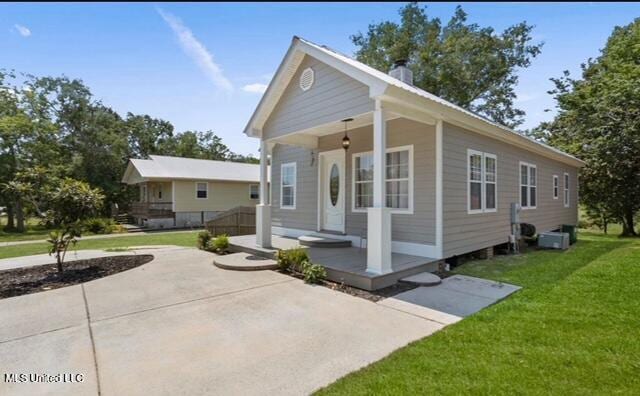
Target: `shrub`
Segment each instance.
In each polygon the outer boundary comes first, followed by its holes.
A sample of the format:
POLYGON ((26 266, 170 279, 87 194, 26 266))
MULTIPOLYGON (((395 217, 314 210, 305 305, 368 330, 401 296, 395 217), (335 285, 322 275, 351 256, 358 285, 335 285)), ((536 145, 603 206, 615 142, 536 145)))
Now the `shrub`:
POLYGON ((197 245, 198 249, 204 250, 208 250, 209 244, 212 238, 212 236, 210 232, 205 230, 198 233, 197 240, 197 245))
POLYGON ((304 248, 291 248, 293 249, 279 250, 276 255, 276 259, 279 266, 280 270, 285 271, 301 271, 302 265, 304 262, 309 260, 307 252, 304 248))
POLYGON ((281 250, 278 250, 275 257, 279 268, 282 271, 288 271, 290 268, 291 263, 290 263, 288 255, 286 250, 285 250, 279 249, 281 250))
POLYGON ((216 238, 209 242, 209 249, 219 253, 223 253, 227 251, 229 247, 229 239, 228 235, 224 234, 217 236, 216 238))
POLYGON ((322 266, 318 264, 314 264, 307 260, 301 263, 301 267, 303 276, 306 283, 310 283, 312 284, 319 283, 326 278, 327 274, 326 275, 326 270, 322 266))
POLYGON ((83 222, 84 229, 91 233, 98 234, 109 234, 113 232, 116 227, 115 223, 112 219, 104 218, 89 218, 83 222))

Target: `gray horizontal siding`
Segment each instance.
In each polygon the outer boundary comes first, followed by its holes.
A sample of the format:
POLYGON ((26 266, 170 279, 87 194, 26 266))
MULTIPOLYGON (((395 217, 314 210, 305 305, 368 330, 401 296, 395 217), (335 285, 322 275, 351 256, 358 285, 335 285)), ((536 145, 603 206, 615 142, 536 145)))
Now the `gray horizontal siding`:
MULTIPOLYGON (((414 145, 414 214, 392 214, 392 239, 396 241, 430 244, 435 243, 435 132, 434 127, 403 119, 397 119, 387 122, 387 147, 414 145)), ((318 178, 317 153, 314 153, 314 162, 311 166, 311 151, 307 149, 277 145, 273 152, 273 207, 272 224, 277 226, 315 231, 317 227, 318 178), (297 183, 298 195, 297 208, 293 210, 280 210, 280 164, 296 160, 298 171, 297 183)), ((366 234, 367 213, 352 212, 352 174, 353 154, 372 151, 372 125, 349 131, 351 145, 346 158, 346 233, 350 235, 359 235, 366 234)), ((335 134, 319 138, 319 152, 341 148, 341 140, 344 134, 335 134)))
POLYGON ((297 131, 302 130, 356 115, 368 112, 373 110, 373 102, 369 97, 369 91, 367 86, 334 69, 312 57, 306 55, 300 66, 287 87, 275 108, 267 120, 263 128, 263 132, 265 139, 281 136, 297 131), (309 90, 303 91, 299 86, 300 75, 308 66, 314 70, 314 84, 309 90))
POLYGON ((519 162, 523 161, 537 165, 537 209, 525 210, 521 211, 521 221, 534 224, 539 232, 554 229, 563 224, 577 224, 577 169, 481 135, 445 123, 443 135, 443 210, 444 252, 446 257, 465 253, 506 242, 510 233, 510 203, 519 201, 519 162), (491 213, 467 214, 467 148, 497 155, 498 171, 497 179, 498 189, 498 212, 491 213), (570 208, 565 208, 563 204, 563 172, 570 173, 570 208), (557 200, 552 199, 552 177, 555 173, 560 177, 560 194, 557 200))

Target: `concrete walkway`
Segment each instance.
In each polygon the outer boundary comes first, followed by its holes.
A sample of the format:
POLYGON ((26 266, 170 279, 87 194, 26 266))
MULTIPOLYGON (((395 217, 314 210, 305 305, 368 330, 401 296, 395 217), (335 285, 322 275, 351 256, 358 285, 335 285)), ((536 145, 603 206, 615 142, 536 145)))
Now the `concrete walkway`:
MULTIPOLYGON (((65 262, 104 257, 140 254, 153 254, 152 250, 157 249, 162 249, 165 254, 167 250, 180 249, 183 247, 167 245, 151 245, 149 246, 132 246, 126 250, 118 251, 96 250, 78 250, 68 251, 65 258, 65 262)), ((48 254, 40 254, 34 255, 17 257, 4 259, 0 259, 0 270, 4 270, 25 267, 50 264, 56 264, 56 257, 48 254)))
MULTIPOLYGON (((150 231, 131 233, 117 233, 111 234, 89 235, 84 237, 76 238, 80 241, 82 240, 101 239, 140 236, 156 234, 167 233, 196 233, 202 231, 202 229, 197 229, 195 230, 181 230, 177 231, 173 230, 161 231, 150 231)), ((37 240, 12 241, 6 242, 0 242, 0 247, 12 246, 47 242, 47 239, 41 239, 37 240)))
POLYGON ((83 383, 0 383, 0 395, 50 394, 80 395, 219 394, 307 394, 387 355, 394 350, 445 327, 443 323, 318 286, 307 285, 299 280, 271 271, 250 272, 224 271, 212 265, 213 255, 199 250, 183 248, 170 250, 153 250, 155 259, 150 263, 109 277, 70 287, 29 295, 0 300, 0 366, 5 373, 83 374, 83 383))
POLYGON ((522 288, 518 286, 474 277, 460 275, 456 275, 443 279, 438 286, 419 287, 383 300, 379 304, 411 313, 447 324, 454 323, 491 305, 496 303, 522 288))

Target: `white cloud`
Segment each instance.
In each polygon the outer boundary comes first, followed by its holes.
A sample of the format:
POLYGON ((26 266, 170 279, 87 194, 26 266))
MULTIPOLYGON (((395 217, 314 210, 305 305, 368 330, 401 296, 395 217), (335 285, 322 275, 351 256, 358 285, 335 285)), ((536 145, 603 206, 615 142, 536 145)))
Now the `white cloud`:
POLYGON ((27 37, 31 36, 31 30, 25 26, 19 24, 15 24, 14 27, 22 37, 27 37))
POLYGON ((229 92, 233 91, 233 86, 229 80, 225 77, 221 68, 214 60, 213 56, 201 42, 195 37, 190 29, 184 25, 179 18, 161 9, 157 9, 158 12, 174 33, 178 39, 183 50, 198 66, 205 74, 217 87, 229 92))
POLYGON ((248 84, 244 86, 243 86, 242 90, 246 92, 253 93, 257 93, 261 94, 265 92, 268 86, 267 84, 259 83, 254 83, 252 84, 248 84))

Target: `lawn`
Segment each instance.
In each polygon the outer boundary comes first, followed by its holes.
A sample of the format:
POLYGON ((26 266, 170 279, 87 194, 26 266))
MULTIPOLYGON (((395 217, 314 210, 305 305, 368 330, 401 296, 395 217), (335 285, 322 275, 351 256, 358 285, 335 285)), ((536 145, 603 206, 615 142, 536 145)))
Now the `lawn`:
POLYGON ((640 239, 624 239, 592 233, 582 233, 578 244, 566 252, 539 251, 517 257, 499 257, 492 260, 470 262, 456 269, 458 273, 508 282, 524 286, 522 290, 509 298, 429 337, 418 341, 359 371, 347 376, 319 392, 323 394, 590 394, 640 394, 640 239))
MULTIPOLYGON (((7 219, 6 216, 0 216, 0 242, 14 242, 19 241, 42 240, 47 239, 52 229, 48 228, 40 224, 40 219, 35 217, 28 217, 25 222, 26 226, 26 231, 22 233, 16 232, 8 232, 4 230, 7 223, 7 219)), ((90 235, 94 235, 93 233, 86 231, 82 234, 85 236, 90 235)))
POLYGON ((27 231, 23 233, 9 232, 4 231, 4 228, 8 222, 6 216, 0 216, 0 242, 7 242, 27 240, 33 240, 46 239, 51 230, 47 229, 43 226, 39 224, 39 220, 35 218, 27 218, 25 223, 27 231))
MULTIPOLYGON (((180 231, 178 232, 167 232, 139 235, 131 235, 100 239, 92 239, 82 240, 78 242, 74 249, 104 249, 125 248, 131 246, 154 245, 175 245, 192 247, 196 247, 196 239, 198 231, 186 232, 180 231)), ((44 242, 38 242, 12 246, 0 247, 0 259, 37 254, 48 253, 49 244, 44 242)))

